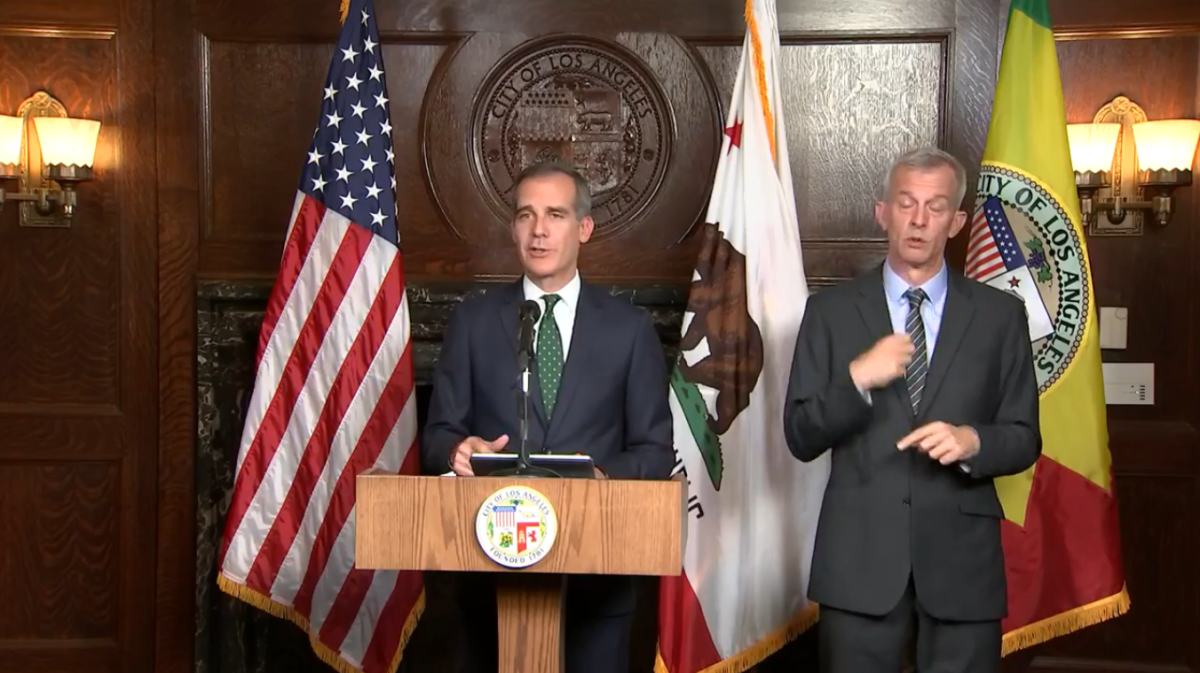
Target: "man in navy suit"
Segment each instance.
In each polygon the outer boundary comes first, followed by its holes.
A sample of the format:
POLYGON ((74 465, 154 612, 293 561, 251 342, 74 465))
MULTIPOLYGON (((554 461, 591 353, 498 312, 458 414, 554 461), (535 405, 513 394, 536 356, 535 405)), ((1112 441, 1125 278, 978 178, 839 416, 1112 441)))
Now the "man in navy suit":
MULTIPOLYGON (((425 471, 436 475, 452 471, 460 477, 472 476, 470 457, 474 453, 518 450, 519 434, 517 414, 519 307, 524 300, 537 300, 542 315, 535 326, 528 439, 529 453, 586 453, 594 459, 597 478, 634 479, 668 479, 674 463, 672 425, 664 355, 650 316, 643 310, 583 282, 577 270, 579 249, 593 235, 590 189, 578 172, 552 162, 529 166, 517 179, 512 234, 525 274, 521 280, 467 300, 457 308, 445 332, 421 448, 425 471)), ((627 671, 635 592, 630 578, 573 575, 566 584, 565 641, 567 673, 627 671)), ((488 574, 461 576, 459 671, 495 671, 497 627, 494 587, 488 574)))

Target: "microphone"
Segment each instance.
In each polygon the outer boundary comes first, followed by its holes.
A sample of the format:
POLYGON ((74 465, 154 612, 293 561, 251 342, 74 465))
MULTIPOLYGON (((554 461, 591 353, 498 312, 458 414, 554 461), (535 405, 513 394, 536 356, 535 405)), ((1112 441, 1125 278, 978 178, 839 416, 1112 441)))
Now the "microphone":
POLYGON ((517 359, 521 382, 518 404, 519 439, 517 475, 530 471, 527 441, 528 437, 529 385, 530 361, 533 354, 533 346, 535 326, 541 314, 540 306, 536 300, 525 300, 518 306, 520 327, 517 359))
POLYGON ((524 373, 528 371, 528 359, 533 350, 534 327, 540 317, 541 310, 537 300, 526 300, 519 305, 519 314, 520 326, 518 356, 520 370, 524 373))

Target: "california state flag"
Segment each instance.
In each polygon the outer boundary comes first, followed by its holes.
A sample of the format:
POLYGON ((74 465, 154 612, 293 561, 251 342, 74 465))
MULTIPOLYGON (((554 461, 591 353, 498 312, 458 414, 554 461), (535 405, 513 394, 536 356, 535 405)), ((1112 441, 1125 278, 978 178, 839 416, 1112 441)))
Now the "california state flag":
POLYGON ((808 296, 784 128, 778 72, 780 60, 775 0, 748 0, 745 12, 747 29, 712 194, 682 330, 681 353, 672 372, 670 402, 673 413, 677 471, 685 473, 689 489, 687 539, 682 577, 664 579, 661 583, 657 672, 742 671, 766 657, 816 621, 816 608, 806 598, 817 521, 829 470, 828 455, 807 465, 790 456, 783 434, 783 407, 796 337, 808 296))

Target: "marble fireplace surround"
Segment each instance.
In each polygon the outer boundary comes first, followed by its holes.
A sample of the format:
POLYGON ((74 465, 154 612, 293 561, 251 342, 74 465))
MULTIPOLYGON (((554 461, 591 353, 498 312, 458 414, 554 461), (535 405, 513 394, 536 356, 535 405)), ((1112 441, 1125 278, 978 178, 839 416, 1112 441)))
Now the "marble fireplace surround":
MULTIPOLYGON (((226 673, 319 670, 298 630, 227 597, 216 588, 216 557, 232 486, 245 407, 252 392, 257 338, 272 284, 260 281, 200 281, 197 285, 197 430, 195 463, 196 509, 196 673, 226 673)), ((407 291, 411 315, 419 424, 424 420, 430 391, 429 381, 439 353, 441 337, 454 307, 465 297, 507 284, 503 281, 471 284, 409 284, 407 291)), ((603 287, 651 312, 668 358, 676 352, 688 287, 603 287)), ((419 647, 420 628, 409 648, 419 647)), ((422 622, 438 618, 428 610, 422 622)), ((427 582, 427 592, 438 590, 427 582)))

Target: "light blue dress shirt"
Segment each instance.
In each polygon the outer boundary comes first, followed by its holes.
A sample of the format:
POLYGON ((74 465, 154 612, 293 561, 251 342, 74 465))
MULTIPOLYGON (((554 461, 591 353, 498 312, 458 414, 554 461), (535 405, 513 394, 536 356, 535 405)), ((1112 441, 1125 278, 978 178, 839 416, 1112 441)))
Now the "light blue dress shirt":
MULTIPOLYGON (((927 298, 922 304, 920 311, 926 335, 927 359, 931 363, 939 332, 948 288, 948 271, 944 261, 941 270, 932 278, 918 287, 925 291, 927 298)), ((912 287, 891 268, 890 264, 885 261, 883 265, 883 282, 886 301, 893 333, 904 333, 910 304, 904 294, 912 287)), ((871 392, 860 388, 860 392, 868 403, 872 403, 871 392)))
MULTIPOLYGON (((926 355, 931 365, 941 325, 948 289, 948 269, 943 259, 942 267, 934 277, 918 287, 926 292, 927 298, 921 305, 920 312, 926 336, 926 355)), ((909 302, 904 294, 912 287, 891 269, 890 265, 886 261, 883 265, 883 281, 886 300, 893 332, 904 333, 909 309, 909 302)), ((966 473, 970 473, 969 463, 958 463, 959 468, 966 473)), ((870 403, 869 391, 865 391, 866 400, 870 403)))
MULTIPOLYGON (((931 363, 938 338, 948 290, 948 270, 944 260, 942 266, 934 277, 918 287, 924 291, 928 297, 921 305, 920 312, 926 335, 927 356, 931 363)), ((893 332, 904 333, 909 309, 909 302, 904 294, 912 287, 893 270, 886 261, 883 265, 883 284, 893 332)))

